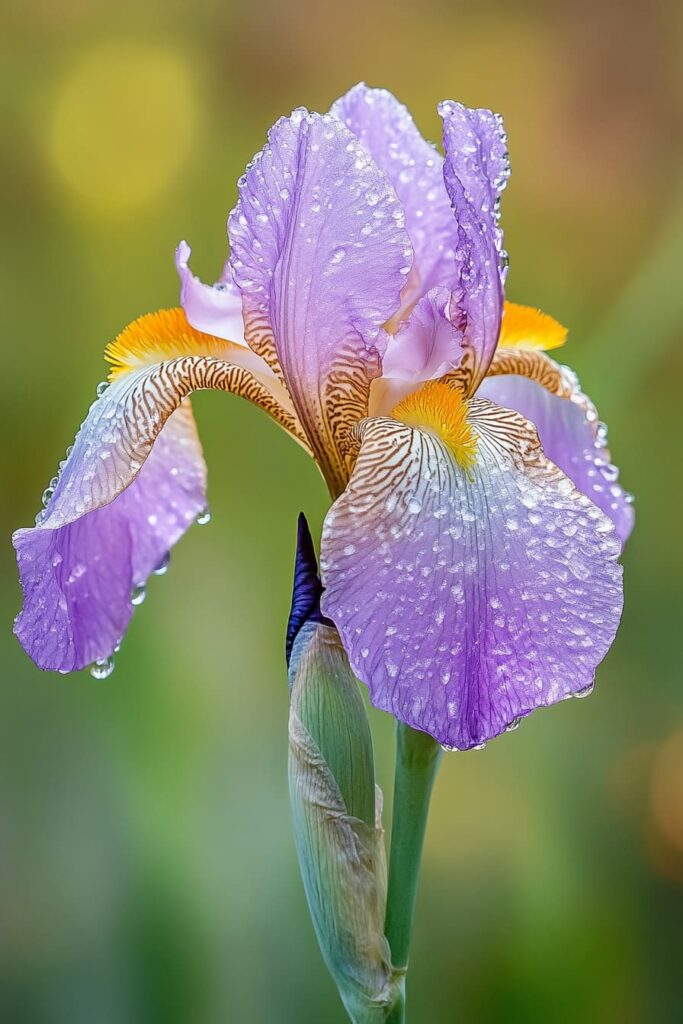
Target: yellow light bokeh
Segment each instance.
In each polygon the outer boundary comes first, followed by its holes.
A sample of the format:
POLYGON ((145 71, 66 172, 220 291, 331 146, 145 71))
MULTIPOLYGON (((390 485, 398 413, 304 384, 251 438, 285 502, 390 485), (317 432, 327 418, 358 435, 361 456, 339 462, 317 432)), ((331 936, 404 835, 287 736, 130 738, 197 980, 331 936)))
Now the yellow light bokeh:
POLYGON ((92 47, 78 58, 58 88, 47 139, 50 160, 62 182, 80 204, 99 216, 130 215, 162 193, 178 174, 193 145, 197 133, 199 116, 196 81, 186 56, 168 46, 123 42, 109 42, 92 47))
POLYGON ((653 768, 651 782, 651 801, 654 820, 662 836, 679 851, 683 852, 683 729, 679 729, 671 735, 661 747, 653 768))

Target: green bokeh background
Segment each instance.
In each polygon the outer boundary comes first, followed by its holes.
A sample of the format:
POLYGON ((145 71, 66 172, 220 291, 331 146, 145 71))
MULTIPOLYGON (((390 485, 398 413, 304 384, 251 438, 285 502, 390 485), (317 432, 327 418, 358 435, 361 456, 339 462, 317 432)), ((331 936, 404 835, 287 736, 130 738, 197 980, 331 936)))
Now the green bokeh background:
MULTIPOLYGON (((226 255, 224 224, 239 175, 275 119, 300 103, 321 110, 358 79, 389 87, 408 103, 427 136, 439 137, 435 103, 444 96, 504 112, 514 170, 504 204, 512 299, 541 306, 571 327, 566 353, 610 427, 613 454, 637 500, 638 526, 625 554, 626 608, 621 630, 591 698, 539 713, 481 752, 448 755, 437 784, 427 840, 410 978, 413 1022, 654 1024, 683 1020, 683 702, 681 696, 681 433, 683 202, 680 173, 682 10, 676 2, 446 3, 333 3, 24 0, 3 13, 0 97, 2 190, 2 460, 0 465, 2 710, 0 724, 0 1019, 15 1024, 341 1023, 345 1017, 319 957, 302 894, 290 833, 285 771, 287 698, 282 648, 291 581, 296 515, 303 508, 318 530, 327 505, 325 487, 304 454, 252 407, 220 394, 199 394, 194 404, 210 470, 211 526, 190 532, 136 614, 110 680, 40 674, 10 634, 20 599, 9 534, 32 521, 42 492, 103 376, 102 348, 130 318, 178 300, 171 254, 180 237, 192 242, 195 271, 212 280, 226 255)), ((392 722, 373 711, 380 781, 391 794, 392 722)))

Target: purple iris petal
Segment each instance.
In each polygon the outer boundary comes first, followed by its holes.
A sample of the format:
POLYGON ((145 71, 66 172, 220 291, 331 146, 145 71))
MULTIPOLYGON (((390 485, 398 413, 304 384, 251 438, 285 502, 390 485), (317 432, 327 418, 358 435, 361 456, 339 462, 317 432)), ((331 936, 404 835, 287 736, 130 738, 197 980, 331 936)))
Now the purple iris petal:
POLYGON ((416 384, 442 376, 456 367, 462 358, 462 333, 448 320, 448 308, 450 300, 450 291, 443 286, 432 290, 417 303, 408 320, 401 325, 395 335, 389 338, 382 362, 382 377, 408 381, 416 384))
POLYGON ((187 242, 183 241, 177 247, 175 258, 176 268, 181 282, 180 301, 188 321, 195 329, 242 345, 246 344, 244 338, 241 295, 233 280, 229 262, 226 262, 218 282, 213 286, 205 284, 190 271, 189 264, 191 250, 187 242))
POLYGON ((536 426, 546 456, 563 470, 576 486, 612 519, 622 543, 628 538, 634 523, 634 512, 631 498, 618 483, 618 469, 611 464, 604 425, 598 423, 597 414, 593 406, 576 385, 575 401, 554 395, 534 381, 518 375, 504 375, 486 378, 478 390, 478 396, 489 398, 501 405, 518 411, 536 426))
POLYGON ((468 393, 473 393, 486 370, 496 349, 503 308, 503 289, 506 272, 507 258, 502 248, 502 232, 498 224, 498 202, 509 175, 506 140, 501 118, 487 109, 472 110, 451 101, 445 101, 438 106, 443 122, 443 138, 445 154, 444 179, 453 207, 458 229, 458 240, 455 257, 457 282, 453 289, 450 316, 454 324, 464 332, 464 341, 471 363, 471 380, 468 393))
POLYGON ((468 416, 479 441, 472 479, 437 437, 390 419, 367 420, 362 427, 362 445, 348 488, 327 514, 322 539, 323 612, 336 623, 356 675, 368 685, 373 703, 449 747, 465 749, 485 743, 534 709, 586 690, 614 637, 622 609, 621 567, 616 562, 620 549, 611 521, 544 457, 534 433, 520 416, 485 401, 473 400, 468 416))
POLYGON ((68 672, 111 655, 125 630, 132 613, 131 595, 147 578, 206 505, 206 471, 189 402, 171 415, 152 446, 157 414, 144 387, 134 388, 140 374, 121 377, 96 401, 80 431, 49 504, 34 528, 17 530, 13 538, 25 602, 15 622, 15 634, 40 668, 68 672), (140 436, 141 416, 146 433, 140 436))
POLYGON ((409 301, 414 301, 435 286, 452 283, 455 278, 455 250, 457 242, 457 229, 443 179, 443 158, 436 148, 422 137, 406 107, 387 90, 369 88, 363 83, 359 83, 333 104, 330 113, 344 122, 359 139, 380 169, 385 172, 393 185, 406 213, 406 226, 415 254, 415 278, 411 282, 409 301))
POLYGON ((242 292, 247 342, 271 363, 278 361, 299 417, 316 456, 333 490, 343 488, 346 470, 340 448, 352 422, 366 411, 370 381, 379 374, 380 327, 398 309, 402 289, 411 266, 411 252, 404 226, 405 218, 393 188, 355 137, 338 119, 300 110, 272 127, 266 147, 254 160, 240 184, 240 199, 228 222, 235 278, 242 292))

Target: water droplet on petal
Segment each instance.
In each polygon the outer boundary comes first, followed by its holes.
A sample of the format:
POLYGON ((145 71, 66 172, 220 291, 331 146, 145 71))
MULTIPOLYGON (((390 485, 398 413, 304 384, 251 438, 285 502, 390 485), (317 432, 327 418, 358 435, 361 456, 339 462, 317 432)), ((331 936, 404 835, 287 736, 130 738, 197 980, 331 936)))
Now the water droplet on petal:
POLYGON ((594 682, 593 682, 581 690, 574 692, 574 697, 581 699, 585 698, 591 695, 594 689, 594 682))
POLYGON ((170 563, 171 555, 169 550, 165 555, 153 571, 153 574, 159 576, 165 575, 168 570, 170 563))
POLYGON ((516 730, 519 728, 521 721, 521 717, 517 717, 510 722, 506 727, 506 732, 511 732, 516 730))
POLYGON ((131 594, 131 604, 134 606, 138 606, 142 604, 146 597, 146 588, 144 584, 135 586, 131 594))
POLYGON ((109 677, 113 672, 115 665, 114 657, 113 654, 106 658, 96 660, 90 667, 90 675, 97 680, 103 680, 109 677))
POLYGON ((96 390, 96 394, 98 398, 102 396, 109 387, 110 386, 108 381, 102 381, 97 384, 96 390))
POLYGON ((209 524, 211 520, 211 513, 208 507, 199 513, 196 519, 196 525, 203 526, 209 524))

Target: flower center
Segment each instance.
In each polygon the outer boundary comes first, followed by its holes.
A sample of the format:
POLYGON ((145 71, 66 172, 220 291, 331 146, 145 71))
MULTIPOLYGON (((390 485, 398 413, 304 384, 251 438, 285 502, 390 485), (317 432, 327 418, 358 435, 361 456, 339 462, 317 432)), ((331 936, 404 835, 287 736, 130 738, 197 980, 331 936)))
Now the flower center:
POLYGON ((476 463, 477 449, 477 438, 467 416, 468 406, 461 392, 439 381, 431 381, 399 402, 390 415, 409 426, 428 431, 439 437, 451 452, 459 466, 469 474, 476 463))

